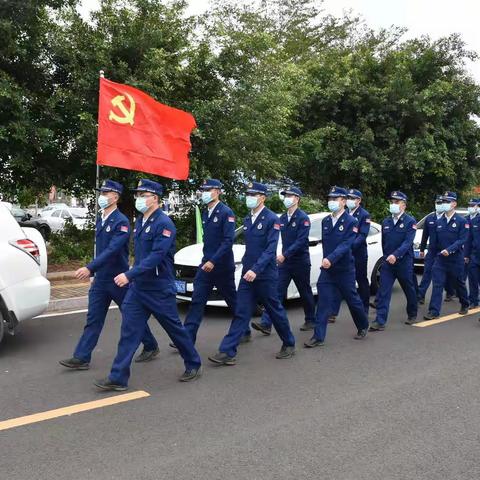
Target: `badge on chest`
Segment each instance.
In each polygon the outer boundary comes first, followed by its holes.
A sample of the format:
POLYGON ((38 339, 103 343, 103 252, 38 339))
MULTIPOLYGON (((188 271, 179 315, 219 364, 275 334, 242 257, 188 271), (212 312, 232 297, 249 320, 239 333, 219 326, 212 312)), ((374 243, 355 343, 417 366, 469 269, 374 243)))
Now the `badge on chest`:
POLYGON ((150 225, 149 227, 148 225, 147 228, 145 230, 146 233, 149 233, 151 229, 150 225))
POLYGON ((107 226, 106 231, 106 232, 110 232, 111 230, 110 226, 107 226))

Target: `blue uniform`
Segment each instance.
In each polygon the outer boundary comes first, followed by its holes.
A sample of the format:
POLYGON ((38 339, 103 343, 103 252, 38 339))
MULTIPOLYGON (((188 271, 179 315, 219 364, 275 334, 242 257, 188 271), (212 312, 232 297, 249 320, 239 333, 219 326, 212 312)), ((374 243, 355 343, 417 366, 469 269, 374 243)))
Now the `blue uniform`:
POLYGON ((468 220, 456 213, 449 219, 445 216, 437 221, 436 227, 430 240, 430 247, 435 258, 432 270, 433 289, 429 307, 429 311, 436 315, 440 315, 443 290, 450 280, 454 286, 461 304, 465 308, 469 306, 468 297, 465 285, 464 273, 465 263, 464 247, 468 240, 470 228, 468 220), (446 257, 440 254, 442 250, 446 250, 450 253, 446 257))
MULTIPOLYGON (((278 290, 278 297, 281 302, 286 298, 288 287, 293 279, 299 293, 303 304, 306 323, 313 323, 315 316, 315 303, 310 283, 310 277, 311 265, 309 247, 309 234, 311 225, 308 215, 300 209, 296 209, 289 221, 287 213, 284 213, 280 218, 280 222, 282 242, 282 253, 286 260, 279 267, 278 290)), ((268 313, 264 312, 261 322, 265 327, 271 327, 272 323, 268 313)))
POLYGON ((209 216, 207 211, 202 212, 203 238, 203 256, 201 264, 198 269, 194 281, 194 289, 191 304, 185 322, 185 326, 195 344, 198 329, 202 320, 206 303, 214 287, 223 297, 234 314, 236 306, 235 266, 232 248, 235 234, 235 217, 231 209, 220 201, 209 216), (215 267, 209 272, 202 271, 201 266, 208 261, 212 262, 215 267))
POLYGON ((235 357, 239 342, 249 324, 251 318, 257 303, 263 304, 272 321, 274 326, 282 341, 284 346, 295 346, 295 340, 290 328, 286 313, 278 297, 277 287, 278 277, 278 269, 276 261, 276 252, 280 229, 280 221, 276 214, 265 207, 259 213, 254 223, 250 215, 245 217, 243 226, 246 250, 242 262, 243 267, 242 276, 251 269, 257 276, 253 282, 248 282, 242 278, 240 282, 237 294, 237 305, 235 314, 230 326, 229 331, 220 344, 219 351, 225 353, 231 357, 235 357))
POLYGON ((354 322, 358 330, 368 329, 368 319, 362 301, 355 287, 355 263, 352 252, 352 247, 357 237, 358 231, 358 221, 345 211, 340 215, 334 226, 332 214, 322 219, 322 235, 323 257, 329 260, 332 265, 327 269, 322 267, 317 285, 318 295, 314 334, 315 339, 324 341, 326 334, 328 317, 332 314, 333 309, 339 298, 346 301, 354 322))
POLYGON ((471 307, 477 307, 479 304, 479 293, 480 271, 480 215, 478 214, 473 217, 469 216, 470 226, 470 232, 465 254, 469 259, 469 263, 467 264, 468 270, 469 292, 469 301, 471 307))
POLYGON ((413 319, 417 317, 417 297, 414 282, 414 263, 413 246, 416 230, 416 220, 410 215, 403 213, 399 217, 395 224, 392 216, 387 217, 382 224, 382 238, 383 262, 380 271, 380 276, 379 289, 377 295, 377 305, 376 322, 382 326, 386 324, 388 317, 393 285, 397 279, 407 299, 407 312, 408 318, 413 319), (386 260, 391 254, 397 258, 395 264, 390 264, 386 260))
MULTIPOLYGON (((418 288, 417 295, 419 299, 423 299, 430 285, 432 278, 432 269, 435 257, 428 249, 424 259, 424 268, 421 282, 418 288)), ((439 217, 434 211, 426 217, 419 249, 423 253, 427 247, 427 243, 436 227, 436 221, 444 215, 442 213, 439 217)), ((452 296, 454 292, 452 285, 447 282, 446 289, 447 295, 452 296)))
MULTIPOLYGON (((130 227, 128 218, 116 208, 103 223, 101 217, 97 218, 96 229, 96 258, 86 266, 94 275, 94 280, 89 291, 89 296, 87 320, 83 333, 74 352, 74 357, 85 362, 90 362, 91 354, 97 343, 103 327, 108 310, 112 300, 121 308, 127 289, 118 287, 113 280, 115 276, 128 270, 129 266, 128 244, 130 227)), ((157 349, 157 343, 148 326, 142 341, 146 350, 153 350, 157 349)))
POLYGON ((130 367, 133 356, 139 345, 146 328, 148 320, 151 314, 158 320, 178 349, 184 360, 186 370, 199 369, 201 362, 200 358, 189 335, 180 321, 177 312, 174 267, 174 260, 176 229, 173 221, 158 208, 144 223, 142 214, 136 221, 134 232, 135 248, 135 261, 133 267, 125 273, 131 284, 125 297, 122 310, 121 338, 118 346, 118 350, 109 377, 110 382, 121 385, 127 385, 130 374, 130 367))
MULTIPOLYGON (((368 258, 367 239, 370 229, 371 217, 368 211, 359 206, 351 215, 358 220, 358 234, 352 246, 352 252, 354 257, 355 265, 356 281, 358 286, 357 290, 363 303, 367 316, 369 310, 370 290, 370 286, 368 278, 368 258)), ((333 305, 332 314, 337 317, 340 307, 341 299, 339 296, 333 305)))

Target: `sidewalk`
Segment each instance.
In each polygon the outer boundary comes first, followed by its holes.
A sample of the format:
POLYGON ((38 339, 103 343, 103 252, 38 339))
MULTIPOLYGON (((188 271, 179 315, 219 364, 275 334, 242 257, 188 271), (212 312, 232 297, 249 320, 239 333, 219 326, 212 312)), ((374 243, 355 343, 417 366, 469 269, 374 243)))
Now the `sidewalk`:
POLYGON ((48 273, 47 276, 51 283, 51 292, 50 301, 47 312, 51 312, 67 310, 83 309, 88 306, 88 291, 90 287, 90 280, 81 281, 74 278, 74 271, 70 272, 58 272, 48 273))

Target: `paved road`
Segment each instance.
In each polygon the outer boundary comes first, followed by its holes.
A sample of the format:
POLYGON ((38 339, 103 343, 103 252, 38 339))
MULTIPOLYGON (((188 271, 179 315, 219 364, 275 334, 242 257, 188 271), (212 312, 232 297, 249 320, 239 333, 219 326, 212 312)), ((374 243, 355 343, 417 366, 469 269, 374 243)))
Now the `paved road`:
MULTIPOLYGON (((468 480, 480 478, 480 374, 480 325, 475 315, 423 329, 404 326, 404 298, 397 289, 388 330, 371 335, 363 342, 353 341, 354 327, 343 306, 339 322, 330 328, 325 347, 311 351, 300 348, 294 360, 279 361, 273 358, 280 345, 277 337, 255 336, 254 342, 241 347, 236 367, 215 367, 206 364, 203 379, 186 385, 176 381, 183 370, 179 356, 169 350, 165 336, 152 321, 154 333, 161 338, 162 353, 153 363, 134 366, 130 389, 147 390, 151 397, 0 432, 0 478, 9 480, 208 479, 277 479, 393 480, 397 479, 468 480)), ((84 313, 31 320, 17 337, 7 338, 0 351, 0 421, 11 418, 111 396, 99 393, 92 387, 92 380, 108 372, 119 334, 119 313, 113 309, 89 372, 65 372, 56 361, 69 356, 84 322, 84 313)), ((199 348, 203 358, 215 350, 227 326, 226 310, 210 310, 199 336, 199 348)), ((309 335, 297 331, 303 316, 298 302, 290 303, 288 312, 300 345, 309 335)), ((459 305, 447 303, 444 314, 454 312, 459 305)))

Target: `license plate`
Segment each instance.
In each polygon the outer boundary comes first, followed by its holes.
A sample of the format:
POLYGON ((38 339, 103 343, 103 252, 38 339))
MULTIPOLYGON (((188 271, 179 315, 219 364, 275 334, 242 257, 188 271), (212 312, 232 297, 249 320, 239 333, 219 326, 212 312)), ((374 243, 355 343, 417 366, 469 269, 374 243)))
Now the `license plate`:
POLYGON ((185 294, 186 292, 186 282, 184 281, 177 280, 175 281, 176 289, 177 293, 185 294))

